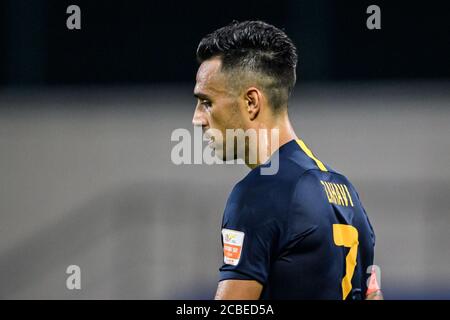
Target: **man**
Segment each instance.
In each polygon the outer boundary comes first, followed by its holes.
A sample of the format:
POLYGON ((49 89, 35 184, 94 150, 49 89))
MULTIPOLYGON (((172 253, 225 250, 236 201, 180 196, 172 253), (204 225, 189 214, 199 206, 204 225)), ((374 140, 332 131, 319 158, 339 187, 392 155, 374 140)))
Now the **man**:
POLYGON ((210 145, 223 160, 242 158, 252 171, 234 187, 228 200, 223 217, 222 238, 224 253, 224 263, 220 270, 220 279, 215 299, 364 299, 367 293, 375 300, 381 296, 374 278, 370 283, 375 283, 368 292, 367 286, 374 254, 375 235, 356 191, 347 178, 333 170, 317 158, 302 140, 298 138, 290 123, 287 110, 289 96, 296 82, 297 55, 295 46, 284 32, 269 24, 259 21, 234 22, 202 38, 197 50, 199 65, 194 92, 197 102, 193 120, 194 125, 201 126, 210 138, 210 145), (238 138, 242 138, 242 132, 252 130, 260 133, 257 146, 246 138, 244 152, 236 147, 238 138), (262 174, 262 169, 273 162, 276 156, 279 162, 276 174, 262 174), (260 152, 268 150, 273 131, 277 132, 279 149, 275 152, 260 152), (230 139, 225 131, 240 129, 240 133, 230 139), (249 161, 256 153, 255 162, 249 161))

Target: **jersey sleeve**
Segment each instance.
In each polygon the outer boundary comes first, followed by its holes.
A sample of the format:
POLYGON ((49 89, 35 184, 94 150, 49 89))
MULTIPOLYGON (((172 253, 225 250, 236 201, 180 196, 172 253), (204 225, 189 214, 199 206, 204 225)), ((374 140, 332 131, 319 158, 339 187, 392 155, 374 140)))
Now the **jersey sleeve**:
MULTIPOLYGON (((376 241, 376 236, 372 225, 367 214, 365 207, 361 204, 361 207, 364 214, 365 219, 369 227, 371 232, 371 236, 372 242, 373 247, 375 247, 376 241)), ((359 201, 359 196, 357 193, 358 199, 359 201)))
POLYGON ((263 200, 260 193, 258 198, 257 192, 237 190, 233 192, 230 196, 224 216, 224 220, 222 228, 223 264, 220 270, 220 276, 219 281, 230 279, 249 280, 255 280, 264 285, 267 281, 272 260, 276 258, 280 239, 282 225, 276 216, 276 212, 271 208, 267 198, 263 200))

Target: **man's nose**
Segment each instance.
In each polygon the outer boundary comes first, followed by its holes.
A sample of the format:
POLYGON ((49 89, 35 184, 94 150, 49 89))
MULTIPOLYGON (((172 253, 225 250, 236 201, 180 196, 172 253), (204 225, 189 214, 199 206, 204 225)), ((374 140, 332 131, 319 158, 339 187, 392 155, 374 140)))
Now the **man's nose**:
POLYGON ((192 122, 194 126, 206 126, 207 124, 207 119, 205 113, 201 110, 201 106, 197 106, 194 112, 194 116, 193 117, 192 122))

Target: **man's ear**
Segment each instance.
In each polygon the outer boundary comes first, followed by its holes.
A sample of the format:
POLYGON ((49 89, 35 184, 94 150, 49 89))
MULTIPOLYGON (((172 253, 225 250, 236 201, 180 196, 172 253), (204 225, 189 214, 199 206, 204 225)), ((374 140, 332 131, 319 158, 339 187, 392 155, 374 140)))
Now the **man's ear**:
POLYGON ((258 115, 260 111, 261 107, 262 98, 262 94, 260 90, 254 87, 249 87, 251 88, 248 88, 245 94, 245 98, 247 106, 247 110, 249 117, 249 118, 252 122, 258 115))

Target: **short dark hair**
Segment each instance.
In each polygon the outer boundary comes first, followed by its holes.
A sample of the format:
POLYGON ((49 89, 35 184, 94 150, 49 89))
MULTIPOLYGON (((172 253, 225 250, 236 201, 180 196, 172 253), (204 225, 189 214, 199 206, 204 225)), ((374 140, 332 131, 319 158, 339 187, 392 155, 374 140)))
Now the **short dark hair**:
POLYGON ((251 71, 270 79, 265 88, 268 95, 269 101, 276 111, 283 106, 287 106, 287 101, 296 81, 297 50, 291 39, 281 30, 270 24, 260 21, 246 21, 242 22, 234 21, 231 24, 216 30, 202 39, 197 49, 197 59, 199 63, 214 57, 220 57, 222 62, 222 69, 236 71, 251 71))

